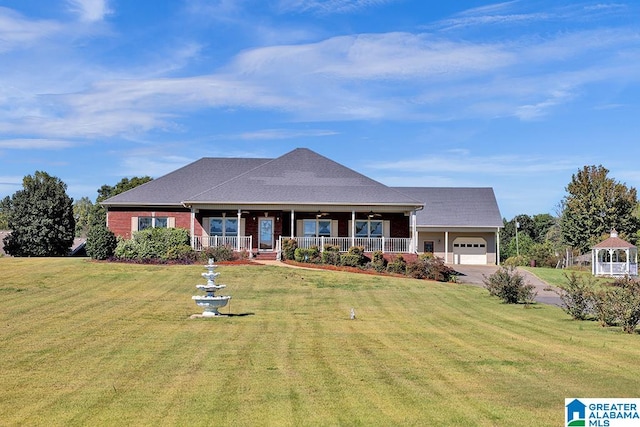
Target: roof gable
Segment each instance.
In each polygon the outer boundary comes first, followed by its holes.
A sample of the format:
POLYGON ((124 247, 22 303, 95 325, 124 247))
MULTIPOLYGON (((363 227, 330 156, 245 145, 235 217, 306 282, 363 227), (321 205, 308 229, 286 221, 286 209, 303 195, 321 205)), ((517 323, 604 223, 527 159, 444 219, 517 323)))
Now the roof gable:
POLYGON ((498 206, 493 189, 488 187, 394 187, 398 190, 403 192, 412 197, 422 201, 425 205, 423 210, 417 212, 417 226, 478 227, 503 227, 503 221, 498 206))
POLYGON ((186 203, 262 203, 363 204, 403 204, 416 206, 420 204, 418 200, 352 170, 336 162, 305 148, 298 148, 278 158, 272 160, 185 200, 186 203))
POLYGON ((219 183, 226 181, 238 175, 255 168, 271 160, 262 158, 202 158, 177 170, 103 201, 104 205, 156 205, 181 205, 184 199, 207 190, 219 183))

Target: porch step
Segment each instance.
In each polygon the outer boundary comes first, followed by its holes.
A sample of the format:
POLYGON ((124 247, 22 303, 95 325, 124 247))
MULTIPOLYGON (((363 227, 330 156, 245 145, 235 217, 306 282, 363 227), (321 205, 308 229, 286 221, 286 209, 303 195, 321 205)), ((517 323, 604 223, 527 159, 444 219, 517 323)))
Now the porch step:
POLYGON ((254 257, 255 260, 276 260, 277 258, 277 253, 275 252, 258 252, 254 257))

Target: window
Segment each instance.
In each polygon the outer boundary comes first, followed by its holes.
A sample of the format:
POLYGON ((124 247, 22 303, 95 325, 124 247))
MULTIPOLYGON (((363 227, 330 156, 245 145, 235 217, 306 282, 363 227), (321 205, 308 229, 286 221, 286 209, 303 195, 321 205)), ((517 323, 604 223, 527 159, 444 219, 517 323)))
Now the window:
POLYGON ((356 237, 383 237, 383 221, 379 220, 360 220, 356 222, 356 237))
POLYGON ((238 232, 238 222, 237 218, 229 218, 223 217, 221 218, 210 218, 209 235, 212 236, 237 236, 238 232))
POLYGON ((317 219, 315 220, 303 220, 303 227, 304 237, 331 237, 331 220, 321 220, 317 219))
POLYGON ((138 230, 143 230, 149 228, 168 228, 168 217, 138 217, 138 230))

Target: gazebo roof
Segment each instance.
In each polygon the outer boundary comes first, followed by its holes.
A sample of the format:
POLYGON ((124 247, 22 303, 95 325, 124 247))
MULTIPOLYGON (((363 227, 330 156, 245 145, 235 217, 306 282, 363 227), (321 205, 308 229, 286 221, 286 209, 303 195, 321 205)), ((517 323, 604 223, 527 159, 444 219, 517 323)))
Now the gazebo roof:
POLYGON ((612 229, 610 237, 594 246, 593 249, 626 249, 635 248, 637 247, 628 242, 618 237, 617 231, 613 230, 612 229))

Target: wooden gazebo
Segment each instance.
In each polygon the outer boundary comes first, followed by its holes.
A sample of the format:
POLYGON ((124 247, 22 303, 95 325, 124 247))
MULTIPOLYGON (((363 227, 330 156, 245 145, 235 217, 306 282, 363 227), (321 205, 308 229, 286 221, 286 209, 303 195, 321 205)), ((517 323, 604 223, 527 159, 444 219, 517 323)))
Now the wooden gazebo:
POLYGON ((596 276, 638 276, 638 252, 637 247, 629 243, 618 237, 616 230, 612 230, 610 237, 592 248, 592 274, 596 276))

